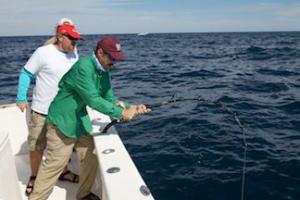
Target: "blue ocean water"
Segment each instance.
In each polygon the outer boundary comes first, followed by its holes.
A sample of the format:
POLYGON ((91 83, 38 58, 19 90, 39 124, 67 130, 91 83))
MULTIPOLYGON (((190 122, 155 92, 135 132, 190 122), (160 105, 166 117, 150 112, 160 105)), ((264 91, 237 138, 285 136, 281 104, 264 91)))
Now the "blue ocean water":
MULTIPOLYGON (((269 33, 207 33, 149 34, 145 36, 129 35, 119 35, 127 60, 118 64, 111 70, 115 95, 131 103, 155 103, 169 99, 171 95, 184 96, 201 96, 211 100, 220 100, 237 113, 246 130, 246 139, 248 144, 246 166, 245 199, 274 200, 300 199, 300 32, 273 32, 269 33)), ((131 122, 117 125, 117 129, 140 172, 155 198, 161 200, 233 200, 240 199, 243 158, 242 134, 232 117, 213 105, 199 102, 177 102, 154 110, 150 113, 131 122)), ((15 99, 19 71, 36 48, 48 38, 44 36, 33 36, 31 37, 0 37, 0 104, 13 103, 15 99)), ((103 35, 87 35, 85 41, 80 42, 78 48, 81 56, 91 53, 96 42, 103 35)))

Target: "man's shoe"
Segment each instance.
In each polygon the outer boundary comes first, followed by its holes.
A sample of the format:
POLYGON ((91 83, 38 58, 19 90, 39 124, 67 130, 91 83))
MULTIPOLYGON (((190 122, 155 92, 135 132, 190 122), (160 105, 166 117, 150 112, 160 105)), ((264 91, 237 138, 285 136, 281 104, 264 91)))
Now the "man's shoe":
POLYGON ((92 193, 89 193, 89 194, 79 200, 101 200, 99 197, 92 193))

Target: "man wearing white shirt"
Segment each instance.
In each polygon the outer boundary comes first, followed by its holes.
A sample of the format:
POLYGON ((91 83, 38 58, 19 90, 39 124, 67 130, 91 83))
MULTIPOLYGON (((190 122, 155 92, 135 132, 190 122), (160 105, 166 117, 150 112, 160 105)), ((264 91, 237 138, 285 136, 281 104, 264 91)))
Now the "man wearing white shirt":
MULTIPOLYGON (((28 144, 30 153, 31 175, 25 192, 28 196, 33 191, 34 183, 46 144, 45 132, 46 133, 45 119, 48 113, 48 109, 53 99, 56 95, 58 90, 58 83, 63 76, 78 59, 78 56, 76 48, 76 42, 81 38, 72 22, 70 20, 66 19, 63 23, 58 25, 56 29, 56 37, 55 42, 38 48, 30 58, 21 71, 19 81, 17 100, 16 104, 22 112, 28 107, 27 97, 27 93, 31 80, 36 79, 36 83, 33 92, 31 108, 31 114, 29 126, 28 144)), ((78 175, 71 173, 67 168, 61 176, 59 180, 65 180, 73 182, 78 182, 78 175)))

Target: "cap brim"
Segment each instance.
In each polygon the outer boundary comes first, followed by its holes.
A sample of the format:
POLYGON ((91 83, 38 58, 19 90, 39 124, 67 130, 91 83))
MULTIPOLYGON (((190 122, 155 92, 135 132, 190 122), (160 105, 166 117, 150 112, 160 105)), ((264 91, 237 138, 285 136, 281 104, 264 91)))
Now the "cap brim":
POLYGON ((124 53, 121 51, 117 52, 111 52, 109 53, 113 58, 114 59, 117 61, 120 61, 124 59, 124 53))
POLYGON ((84 40, 83 39, 77 32, 67 32, 70 36, 74 38, 79 40, 80 39, 84 40))

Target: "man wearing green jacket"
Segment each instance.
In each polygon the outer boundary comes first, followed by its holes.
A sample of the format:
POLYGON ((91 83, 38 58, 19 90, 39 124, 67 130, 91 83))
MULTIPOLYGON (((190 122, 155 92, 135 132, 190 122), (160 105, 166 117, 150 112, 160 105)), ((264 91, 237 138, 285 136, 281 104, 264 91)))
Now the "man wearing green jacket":
POLYGON ((83 200, 94 199, 100 199, 90 191, 96 177, 98 164, 96 156, 93 154, 94 146, 93 140, 91 135, 92 127, 86 108, 88 106, 115 119, 130 120, 137 114, 143 114, 150 111, 145 105, 131 105, 118 102, 113 94, 110 78, 108 70, 112 67, 115 62, 123 59, 123 54, 118 38, 111 36, 107 36, 98 42, 94 54, 89 56, 84 57, 74 64, 70 71, 66 73, 59 83, 59 92, 51 104, 49 110, 47 118, 47 156, 45 161, 43 161, 38 173, 33 193, 29 197, 30 200, 46 200, 50 194, 55 183, 68 161, 74 146, 80 162, 80 175, 79 186, 77 194, 77 199, 83 200))

